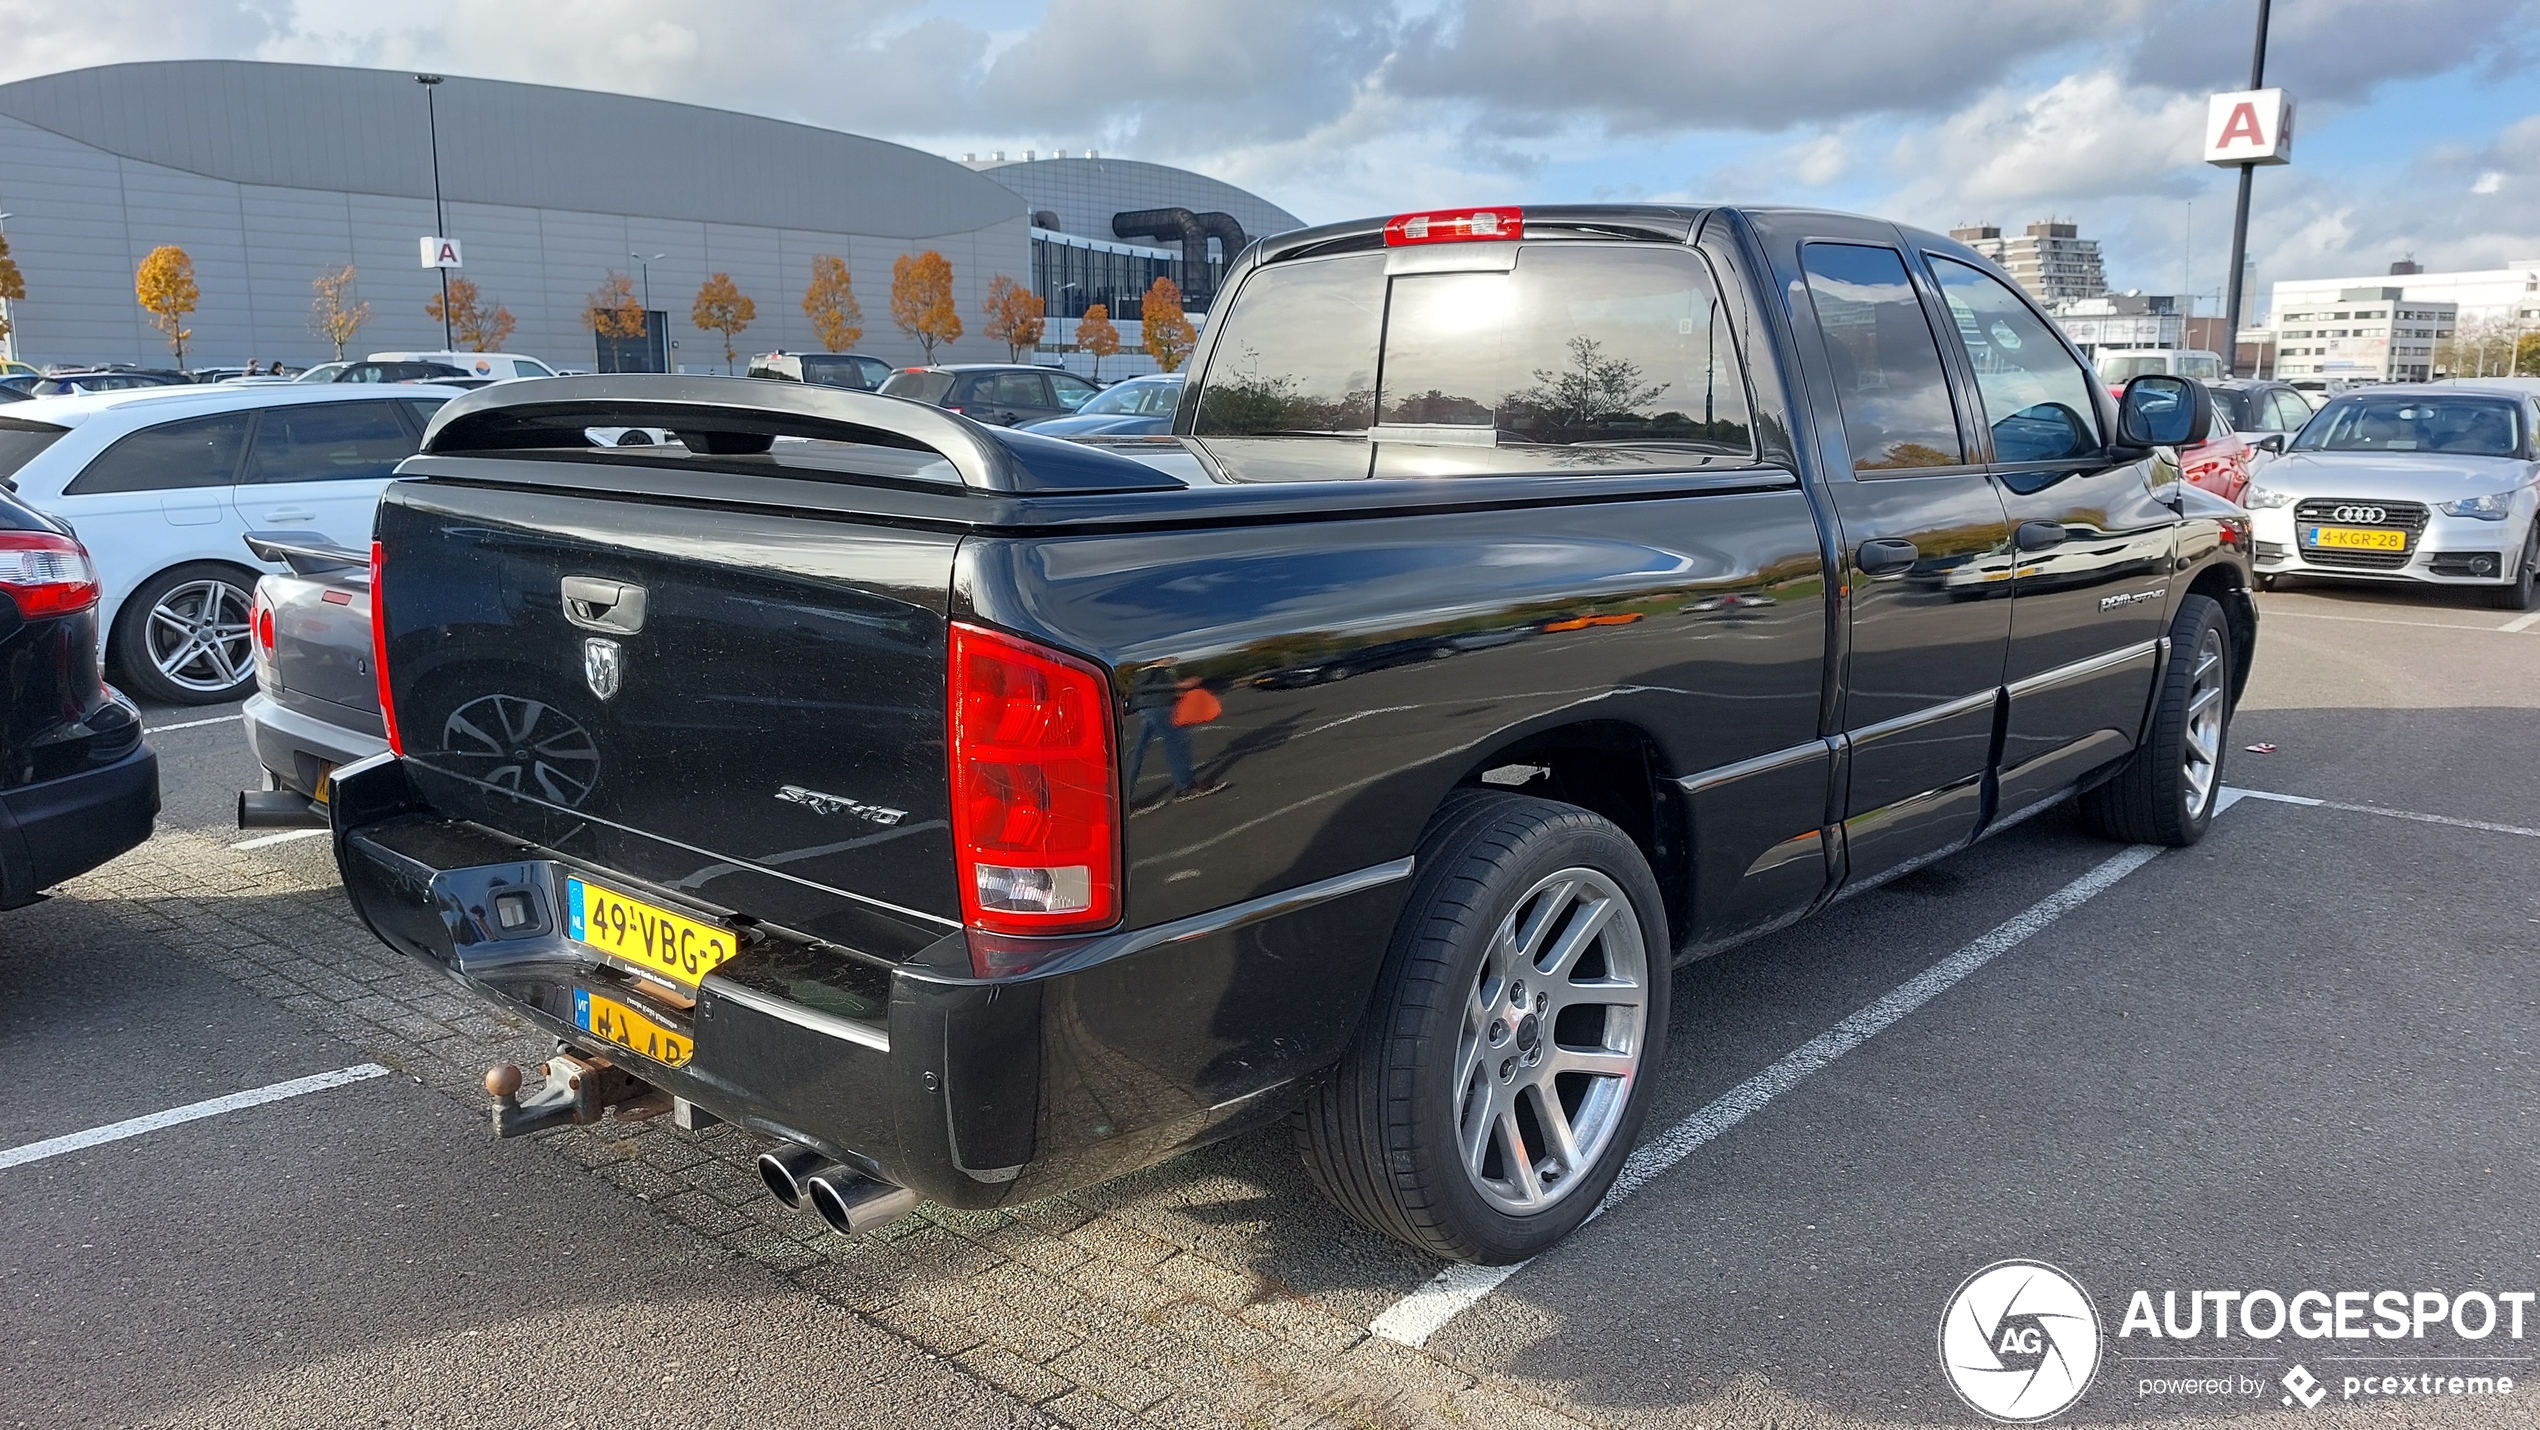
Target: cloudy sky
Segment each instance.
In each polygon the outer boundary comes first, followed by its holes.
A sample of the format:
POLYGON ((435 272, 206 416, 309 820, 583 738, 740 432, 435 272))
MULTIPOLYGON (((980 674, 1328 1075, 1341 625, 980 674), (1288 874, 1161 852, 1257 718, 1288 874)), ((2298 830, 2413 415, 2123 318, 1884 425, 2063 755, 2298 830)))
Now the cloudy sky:
MULTIPOLYGON (((2205 93, 2244 85, 2257 0, 1283 0, 847 0, 409 0, 394 6, 351 0, 0 0, 0 80, 122 60, 227 57, 430 69, 711 104, 885 137, 937 152, 1087 149, 1201 169, 1254 189, 1312 222, 1447 203, 1628 199, 1793 202, 1859 209, 1932 226, 2070 217, 2103 242, 2115 286, 2215 294, 2224 280, 2233 176, 2198 163, 2205 93)), ((2296 165, 2260 172, 2251 239, 2258 280, 2380 271, 2408 253, 2431 268, 2482 267, 2540 254, 2540 0, 2286 0, 2277 6, 2267 78, 2300 100, 2296 165)))

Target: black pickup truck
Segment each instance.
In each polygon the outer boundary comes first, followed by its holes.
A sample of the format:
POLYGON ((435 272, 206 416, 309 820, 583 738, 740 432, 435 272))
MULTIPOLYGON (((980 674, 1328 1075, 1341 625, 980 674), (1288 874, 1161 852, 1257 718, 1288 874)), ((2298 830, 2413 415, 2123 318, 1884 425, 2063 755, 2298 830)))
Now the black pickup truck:
POLYGON ((2208 404, 2187 379, 2144 376, 2114 402, 2052 322, 1963 245, 1868 218, 1786 210, 1566 207, 1446 211, 1314 228, 1257 242, 1232 266, 1170 437, 1076 446, 875 394, 671 376, 507 382, 448 403, 378 509, 374 641, 392 752, 338 771, 330 811, 346 889, 373 929, 561 1040, 543 1086, 490 1074, 500 1128, 661 1111, 744 1122, 787 1143, 761 1162, 773 1190, 855 1230, 929 1200, 973 1208, 1044 1196, 1288 1115, 1318 1184, 1357 1219, 1445 1257, 1500 1262, 1535 1253, 1588 1215, 1634 1142, 1668 1025, 1670 966, 1794 920, 2069 798, 2108 837, 2184 845, 2204 832, 2256 633, 2245 514, 2181 481, 2173 448, 2202 439, 2208 404), (586 428, 667 428, 678 443, 600 450, 586 428))

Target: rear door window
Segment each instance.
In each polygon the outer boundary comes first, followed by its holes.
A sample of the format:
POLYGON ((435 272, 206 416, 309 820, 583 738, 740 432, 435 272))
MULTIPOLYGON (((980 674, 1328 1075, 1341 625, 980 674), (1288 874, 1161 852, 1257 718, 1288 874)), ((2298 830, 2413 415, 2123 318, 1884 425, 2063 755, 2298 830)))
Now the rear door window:
POLYGON ((1242 287, 1212 355, 1194 421, 1195 436, 1258 437, 1365 432, 1374 419, 1377 358, 1385 297, 1385 254, 1373 253, 1271 266, 1254 274, 1242 287))
POLYGON ((2287 433, 2298 432, 2312 415, 2312 409, 2296 392, 2279 389, 2269 395, 2269 404, 2272 410, 2272 419, 2267 425, 2269 430, 2287 433))
POLYGON ((1898 251, 1880 246, 1813 242, 1802 247, 1802 261, 1856 471, 1880 471, 1960 465, 1965 459, 1939 349, 1898 251))
POLYGON ((996 376, 992 403, 997 406, 1048 410, 1052 405, 1043 379, 1037 373, 1001 373, 996 376))
POLYGON ((2047 323, 2005 285, 1974 267, 1935 255, 1929 260, 1976 378, 1985 418, 1993 434, 1996 461, 2007 464, 2071 460, 2099 452, 2103 448, 2089 371, 2069 353, 2047 323))
POLYGON ((389 402, 351 402, 272 407, 263 411, 244 480, 253 484, 387 478, 397 464, 416 450, 416 441, 389 402))
POLYGON ((127 435, 102 452, 65 488, 65 495, 74 495, 229 486, 235 483, 251 414, 240 412, 165 423, 127 435))

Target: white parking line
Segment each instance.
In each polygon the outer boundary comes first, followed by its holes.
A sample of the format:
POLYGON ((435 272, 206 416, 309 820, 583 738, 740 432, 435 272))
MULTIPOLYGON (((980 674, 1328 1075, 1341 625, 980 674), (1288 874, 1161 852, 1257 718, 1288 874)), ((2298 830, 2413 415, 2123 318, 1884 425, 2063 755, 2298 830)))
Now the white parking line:
POLYGON ((270 835, 253 838, 235 843, 228 847, 236 850, 255 849, 297 840, 328 835, 330 830, 322 828, 292 830, 270 835))
POLYGON ((2540 612, 2532 612, 2510 621, 2497 629, 2507 632, 2520 632, 2528 630, 2540 624, 2540 612))
POLYGON ((2534 623, 2533 617, 2494 627, 2473 623, 2454 623, 2346 616, 2326 613, 2269 609, 2265 619, 2304 619, 2425 628, 2472 632, 2518 632, 2534 623))
MULTIPOLYGON (((2036 904, 1963 947, 1744 1082, 1719 1099, 1644 1142, 1632 1154, 1592 1217, 1598 1216, 1778 1096, 2155 858, 2162 846, 2132 845, 2036 904)), ((1369 1325, 1375 1335, 1407 1346, 1420 1347, 1445 1325, 1529 1263, 1506 1266, 1451 1266, 1386 1310, 1369 1325)))
POLYGON ((177 723, 158 727, 145 727, 144 735, 152 735, 237 721, 243 719, 243 713, 177 723))
POLYGON ((230 1094, 79 1132, 0 1151, 0 1169, 5 1169, 204 1118, 387 1075, 390 1069, 374 1063, 366 1063, 230 1094))
POLYGON ((2227 803, 2247 798, 2293 805, 2367 814, 2416 822, 2527 837, 2540 838, 2540 829, 2474 820, 2249 789, 2225 787, 2223 795, 2227 803))

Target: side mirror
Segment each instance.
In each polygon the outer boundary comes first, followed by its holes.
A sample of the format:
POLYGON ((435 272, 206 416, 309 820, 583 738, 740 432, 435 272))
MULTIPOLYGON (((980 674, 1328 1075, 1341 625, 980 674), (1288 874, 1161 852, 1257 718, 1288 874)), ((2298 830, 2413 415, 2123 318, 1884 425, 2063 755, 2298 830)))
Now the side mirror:
POLYGON ((2118 427, 2121 440, 2135 446, 2191 446, 2206 440, 2212 427, 2211 400, 2202 384, 2191 378, 2147 373, 2129 380, 2119 401, 2118 427))
POLYGON ((2290 435, 2282 433, 2271 433, 2258 438, 2252 445, 2255 450, 2263 451, 2273 455, 2280 455, 2286 450, 2290 435))

